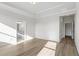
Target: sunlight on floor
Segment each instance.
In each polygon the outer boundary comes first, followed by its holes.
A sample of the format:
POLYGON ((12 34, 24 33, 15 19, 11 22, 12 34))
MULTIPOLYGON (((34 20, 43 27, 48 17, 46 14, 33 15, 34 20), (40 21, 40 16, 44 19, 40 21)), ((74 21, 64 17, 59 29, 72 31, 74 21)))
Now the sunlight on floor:
POLYGON ((54 42, 46 42, 48 43, 44 46, 47 47, 48 47, 52 49, 56 49, 56 43, 54 42))
POLYGON ((19 44, 26 41, 31 40, 34 38, 28 35, 24 37, 26 38, 25 39, 20 41, 21 42, 19 42, 13 45, 19 44))
POLYGON ((26 37, 27 39, 25 40, 32 40, 34 38, 30 36, 28 34, 26 37))
POLYGON ((37 56, 55 56, 56 44, 58 44, 54 42, 50 42, 48 41, 44 47, 38 54, 37 56))

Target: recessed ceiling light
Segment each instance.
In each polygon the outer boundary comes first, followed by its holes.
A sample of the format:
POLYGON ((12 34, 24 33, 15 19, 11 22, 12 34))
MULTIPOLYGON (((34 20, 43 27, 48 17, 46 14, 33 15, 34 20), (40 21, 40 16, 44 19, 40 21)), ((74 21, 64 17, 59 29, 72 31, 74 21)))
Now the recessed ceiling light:
POLYGON ((29 2, 32 4, 36 4, 36 2, 29 2))

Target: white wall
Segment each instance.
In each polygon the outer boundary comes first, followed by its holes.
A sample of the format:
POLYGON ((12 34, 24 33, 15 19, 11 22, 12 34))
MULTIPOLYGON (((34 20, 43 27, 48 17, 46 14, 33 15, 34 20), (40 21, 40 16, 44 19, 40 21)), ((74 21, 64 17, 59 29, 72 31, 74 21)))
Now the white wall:
MULTIPOLYGON (((54 11, 57 13, 53 14, 54 10, 52 10, 50 11, 50 10, 46 11, 47 15, 46 13, 45 16, 44 15, 41 17, 39 16, 37 20, 36 29, 35 33, 36 31, 36 37, 38 38, 50 40, 59 42, 60 41, 60 37, 62 34, 60 36, 60 16, 69 15, 76 13, 75 12, 75 8, 70 9, 62 10, 64 8, 62 7, 61 11, 59 7, 59 12, 54 11), (50 12, 48 11, 52 12, 50 13, 47 12, 50 12), (39 17, 40 17, 40 18, 39 19, 39 17)), ((57 10, 58 10, 58 9, 57 8, 57 10)))
POLYGON ((59 37, 59 17, 57 16, 52 16, 54 17, 51 16, 49 17, 39 19, 39 21, 36 25, 36 37, 39 38, 50 40, 54 41, 58 41, 59 37))
POLYGON ((64 36, 65 38, 65 26, 63 18, 64 19, 61 15, 60 20, 60 26, 59 33, 60 31, 59 36, 61 40, 64 36))
MULTIPOLYGON (((9 8, 8 10, 6 6, 2 7, 1 6, 3 5, 0 5, 0 23, 4 24, 9 27, 14 29, 15 30, 15 34, 13 35, 16 35, 16 28, 17 30, 16 26, 17 28, 16 23, 18 21, 22 21, 26 23, 26 32, 27 34, 26 35, 34 37, 35 35, 35 22, 34 18, 30 18, 30 17, 18 14, 11 11, 10 10, 9 8)), ((12 39, 11 39, 7 41, 12 41, 12 39)), ((14 43, 16 41, 14 38, 14 43)), ((16 11, 16 10, 15 9, 15 11, 16 11)), ((7 29, 6 28, 6 30, 7 30, 7 29)))
POLYGON ((79 54, 79 3, 76 3, 76 11, 75 24, 75 43, 79 54))
MULTIPOLYGON (((58 8, 55 8, 55 10, 50 9, 52 10, 47 10, 46 12, 39 14, 37 20, 37 24, 35 21, 35 19, 33 18, 29 18, 31 17, 26 16, 26 13, 23 13, 19 11, 14 8, 11 7, 11 8, 7 6, 7 8, 4 4, 2 7, 0 5, 0 22, 1 22, 15 29, 16 29, 16 21, 25 21, 27 25, 26 24, 27 28, 26 26, 27 30, 26 28, 27 35, 31 36, 35 37, 34 36, 38 38, 50 40, 57 41, 59 41, 59 25, 60 21, 59 23, 60 16, 71 14, 75 13, 74 12, 74 5, 72 4, 69 3, 69 4, 66 5, 69 5, 68 8, 67 6, 62 6, 58 8), (42 17, 42 18, 39 16, 40 14, 42 17), (71 8, 70 7, 70 6, 71 4, 72 5, 71 8), (66 7, 67 7, 67 9, 65 9, 66 7), (63 8, 64 10, 62 10, 63 8), (35 26, 35 22, 36 24, 35 26), (34 27, 36 26, 36 28, 34 27)), ((27 15, 29 15, 28 13, 27 15)))

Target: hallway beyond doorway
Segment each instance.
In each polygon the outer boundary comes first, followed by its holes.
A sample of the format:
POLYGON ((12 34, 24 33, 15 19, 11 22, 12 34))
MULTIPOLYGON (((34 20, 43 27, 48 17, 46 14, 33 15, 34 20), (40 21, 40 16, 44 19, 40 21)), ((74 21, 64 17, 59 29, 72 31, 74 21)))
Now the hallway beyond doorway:
POLYGON ((57 45, 56 52, 56 56, 78 56, 78 54, 74 41, 71 37, 67 36, 66 37, 61 39, 60 43, 57 45))

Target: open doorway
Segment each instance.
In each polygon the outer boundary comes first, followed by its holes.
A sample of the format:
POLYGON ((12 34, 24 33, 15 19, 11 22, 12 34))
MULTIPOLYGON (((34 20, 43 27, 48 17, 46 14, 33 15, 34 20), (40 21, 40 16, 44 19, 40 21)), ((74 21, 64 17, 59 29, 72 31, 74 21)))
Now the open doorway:
POLYGON ((74 38, 74 16, 76 15, 70 15, 68 16, 61 16, 60 19, 60 39, 61 39, 67 36, 72 38, 73 40, 74 38))
POLYGON ((75 44, 74 40, 74 36, 75 32, 74 34, 75 30, 74 32, 75 26, 74 28, 74 23, 75 17, 74 19, 75 15, 70 15, 68 16, 61 16, 60 19, 60 41, 57 46, 55 55, 58 56, 78 56, 78 54, 75 44))
POLYGON ((73 27, 72 23, 66 23, 65 26, 65 36, 67 36, 73 38, 73 27))
POLYGON ((17 22, 17 42, 19 42, 23 40, 24 40, 24 33, 25 35, 24 30, 24 23, 22 21, 18 21, 20 22, 17 22))

